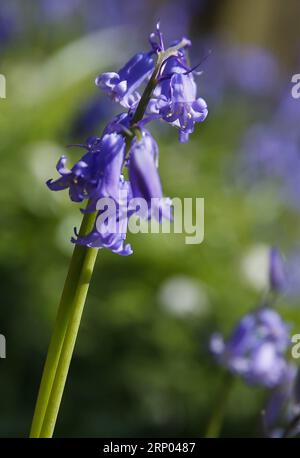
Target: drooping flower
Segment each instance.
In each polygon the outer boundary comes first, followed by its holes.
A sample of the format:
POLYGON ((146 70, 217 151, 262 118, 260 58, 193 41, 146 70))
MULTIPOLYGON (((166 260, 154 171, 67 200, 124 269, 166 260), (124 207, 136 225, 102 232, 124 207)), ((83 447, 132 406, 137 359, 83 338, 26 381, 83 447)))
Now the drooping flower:
POLYGON ((188 141, 189 136, 194 130, 195 123, 202 122, 206 119, 208 112, 207 104, 203 98, 197 98, 197 89, 192 70, 187 65, 183 51, 175 57, 169 58, 164 65, 161 72, 161 81, 156 88, 154 92, 153 97, 149 105, 149 109, 151 113, 158 115, 165 121, 173 125, 179 129, 179 138, 182 143, 188 141))
POLYGON ((75 202, 81 202, 91 196, 97 185, 98 181, 98 159, 100 148, 100 138, 96 137, 93 137, 87 140, 86 145, 79 145, 87 149, 87 153, 70 169, 66 168, 67 159, 65 155, 61 157, 58 162, 56 168, 61 177, 54 181, 51 179, 46 183, 50 190, 55 191, 63 190, 68 188, 71 200, 75 202))
POLYGON ((131 196, 130 186, 129 182, 125 181, 121 178, 119 180, 119 197, 117 202, 111 200, 107 200, 103 197, 103 204, 99 210, 99 206, 99 202, 101 204, 101 200, 98 200, 98 204, 97 208, 99 211, 96 220, 95 224, 91 232, 83 237, 74 232, 77 238, 72 238, 72 243, 94 248, 106 248, 117 254, 124 256, 132 255, 132 250, 130 244, 124 245, 127 231, 128 215, 127 209, 129 200, 131 196))
POLYGON ((117 72, 109 72, 101 74, 96 78, 96 85, 101 89, 115 101, 127 108, 135 107, 140 98, 140 96, 137 90, 142 83, 150 76, 154 69, 154 62, 152 56, 152 51, 147 53, 138 53, 131 58, 128 63, 117 72))
POLYGON ((122 135, 116 133, 104 134, 101 143, 101 149, 98 186, 93 199, 104 197, 111 197, 117 200, 119 192, 119 183, 125 156, 125 141, 122 135))
POLYGON ((286 285, 286 276, 283 261, 281 256, 279 252, 276 248, 272 248, 270 252, 270 257, 269 278, 270 286, 273 291, 279 292, 283 290, 286 285))
POLYGON ((134 198, 143 198, 146 202, 151 207, 147 217, 154 217, 159 220, 163 217, 170 218, 170 200, 163 198, 162 188, 158 171, 158 145, 152 136, 147 130, 143 129, 140 134, 141 139, 135 138, 130 149, 128 165, 132 194, 134 198))
POLYGON ((124 158, 124 148, 120 154, 120 146, 113 140, 121 135, 115 133, 103 135, 102 143, 108 142, 106 146, 111 151, 114 145, 118 154, 112 154, 113 160, 109 161, 99 182, 98 187, 88 205, 84 211, 99 211, 96 219, 96 223, 91 233, 82 237, 77 235, 77 239, 72 239, 74 243, 99 248, 108 248, 115 253, 122 255, 128 255, 132 253, 130 245, 124 245, 128 220, 137 210, 128 205, 132 198, 142 198, 147 205, 146 212, 138 215, 144 218, 155 218, 160 221, 162 217, 170 218, 171 208, 171 200, 163 198, 162 189, 157 169, 158 163, 158 148, 157 144, 149 132, 144 129, 140 131, 140 137, 133 140, 129 153, 127 164, 130 181, 125 181, 120 174, 124 158), (113 202, 106 200, 106 198, 113 198, 113 202))
POLYGON ((58 191, 69 188, 69 192, 71 200, 77 202, 81 202, 86 199, 91 199, 91 203, 103 196, 112 196, 114 199, 118 192, 118 184, 124 159, 125 143, 123 136, 116 133, 104 134, 101 139, 97 137, 92 137, 88 139, 86 145, 78 145, 85 147, 89 151, 70 169, 65 168, 66 157, 62 156, 57 165, 57 169, 61 176, 57 181, 48 180, 47 184, 50 189, 54 191, 58 191))
POLYGON ((210 349, 217 359, 219 363, 233 373, 241 376, 244 380, 250 384, 257 384, 269 387, 273 387, 281 383, 286 371, 287 363, 285 359, 285 353, 290 340, 289 335, 289 328, 283 321, 277 312, 269 308, 264 307, 258 309, 254 312, 246 315, 240 320, 228 341, 225 343, 221 335, 217 334, 213 335, 210 342, 210 349))

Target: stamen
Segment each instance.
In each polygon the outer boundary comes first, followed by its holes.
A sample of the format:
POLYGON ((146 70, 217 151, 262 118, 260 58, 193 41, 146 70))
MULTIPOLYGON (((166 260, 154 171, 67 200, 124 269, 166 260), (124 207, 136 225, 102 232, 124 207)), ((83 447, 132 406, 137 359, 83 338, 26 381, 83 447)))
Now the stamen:
POLYGON ((212 52, 210 49, 205 57, 204 55, 204 57, 198 64, 191 68, 185 73, 183 74, 187 74, 186 75, 192 72, 194 72, 198 75, 200 75, 204 72, 200 71, 202 72, 195 72, 196 69, 206 61, 211 54, 212 52))

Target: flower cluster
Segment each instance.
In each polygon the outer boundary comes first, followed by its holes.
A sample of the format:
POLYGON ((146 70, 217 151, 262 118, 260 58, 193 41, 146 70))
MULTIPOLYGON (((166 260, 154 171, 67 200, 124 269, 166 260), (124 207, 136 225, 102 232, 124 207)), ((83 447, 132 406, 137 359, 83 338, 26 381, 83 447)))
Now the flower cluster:
POLYGON ((66 157, 62 156, 57 165, 57 170, 61 177, 56 180, 48 180, 47 185, 53 191, 68 189, 71 200, 75 202, 89 201, 83 212, 99 212, 92 233, 79 235, 71 240, 75 243, 95 248, 107 248, 116 253, 127 256, 133 252, 129 244, 125 245, 128 217, 135 213, 135 209, 126 210, 130 199, 143 198, 147 204, 153 199, 161 202, 155 213, 145 213, 144 218, 154 217, 160 221, 163 217, 171 218, 170 199, 164 199, 158 169, 158 144, 144 125, 158 118, 178 128, 180 141, 186 142, 193 131, 196 123, 204 121, 207 115, 207 106, 204 100, 196 96, 196 84, 194 80, 194 69, 188 66, 187 49, 191 46, 191 42, 185 38, 166 48, 158 25, 156 31, 150 37, 150 50, 135 54, 118 72, 103 73, 96 78, 96 85, 115 102, 128 110, 119 115, 106 126, 102 136, 89 138, 84 145, 78 145, 86 150, 81 159, 70 169, 66 168, 66 157), (114 211, 108 212, 106 208, 98 204, 101 199, 114 199, 114 211), (139 91, 142 84, 146 85, 142 96, 139 91), (129 176, 127 181, 123 176, 129 176), (118 224, 113 228, 113 222, 118 224))
POLYGON ((237 324, 229 340, 225 342, 220 334, 213 334, 210 341, 210 349, 220 365, 234 375, 239 375, 248 385, 259 385, 269 389, 270 394, 265 407, 262 412, 263 428, 264 436, 272 438, 294 437, 300 434, 300 370, 288 359, 287 349, 291 341, 289 325, 285 323, 277 312, 270 305, 280 292, 286 292, 288 272, 278 249, 271 248, 269 258, 269 297, 264 305, 245 315, 237 324))
MULTIPOLYGON (((213 335, 210 342, 210 348, 220 364, 225 367, 231 372, 241 376, 247 383, 262 385, 271 388, 280 385, 284 380, 289 369, 289 365, 286 359, 286 351, 290 342, 290 337, 289 326, 285 323, 277 312, 268 305, 263 305, 252 312, 245 315, 236 326, 230 339, 225 343, 222 337, 218 334, 213 335)), ((270 288, 272 292, 277 292, 283 287, 284 281, 284 267, 279 252, 273 248, 270 253, 270 265, 269 270, 270 288)))
POLYGON ((289 92, 284 92, 283 96, 272 110, 272 114, 267 122, 260 122, 250 126, 243 136, 240 149, 242 153, 241 158, 241 172, 244 180, 248 185, 252 187, 258 184, 265 186, 269 184, 276 185, 277 194, 276 196, 279 203, 286 205, 292 209, 299 212, 300 157, 299 153, 300 147, 299 123, 300 119, 300 105, 297 99, 293 99, 289 88, 289 92))
POLYGON ((154 119, 162 119, 179 129, 179 138, 182 143, 188 141, 189 134, 193 132, 195 123, 204 121, 208 115, 207 103, 201 98, 197 98, 197 87, 193 75, 196 71, 188 65, 186 49, 191 46, 190 40, 184 39, 180 42, 176 42, 166 51, 161 33, 158 26, 156 33, 150 34, 151 51, 138 53, 130 59, 128 63, 117 72, 110 72, 99 75, 96 79, 96 85, 100 88, 116 102, 131 110, 135 109, 141 98, 138 89, 142 83, 148 79, 155 69, 155 56, 166 54, 166 58, 161 63, 157 78, 157 83, 153 89, 147 108, 147 118, 144 122, 149 122, 154 119))
POLYGON ((211 350, 217 358, 220 363, 226 367, 232 372, 241 376, 250 384, 258 384, 270 387, 278 385, 284 378, 287 368, 287 363, 285 359, 285 353, 290 341, 288 326, 282 320, 278 313, 270 308, 264 307, 244 316, 237 325, 230 339, 225 344, 220 334, 214 334, 210 342, 211 350))

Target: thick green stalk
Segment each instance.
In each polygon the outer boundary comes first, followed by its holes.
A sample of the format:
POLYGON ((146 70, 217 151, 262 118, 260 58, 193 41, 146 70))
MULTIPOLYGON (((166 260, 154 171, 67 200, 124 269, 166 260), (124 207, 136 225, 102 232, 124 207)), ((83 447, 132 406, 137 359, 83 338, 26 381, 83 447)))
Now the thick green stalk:
POLYGON ((133 125, 142 119, 145 113, 148 104, 154 89, 157 83, 157 78, 159 71, 159 66, 156 66, 156 67, 144 91, 140 101, 136 110, 133 117, 131 125, 132 124, 133 125))
MULTIPOLYGON (((85 281, 85 287, 88 287, 88 282, 91 276, 96 255, 98 250, 76 245, 74 249, 63 291, 51 340, 45 364, 31 428, 30 437, 35 438, 39 438, 51 392, 63 346, 69 320, 78 304, 78 291, 82 290, 83 286, 82 282, 85 281), (82 278, 82 270, 86 273, 84 278, 82 278), (88 280, 88 273, 90 276, 88 280)), ((80 235, 88 234, 94 224, 95 214, 85 214, 83 218, 80 230, 80 235)), ((82 294, 81 300, 85 299, 82 294)))
POLYGON ((96 249, 86 248, 80 275, 77 283, 76 292, 71 307, 70 317, 61 352, 52 389, 40 434, 40 437, 47 438, 52 437, 64 389, 75 344, 80 324, 82 314, 92 274, 98 250, 96 249))
POLYGON ((207 438, 217 438, 219 437, 223 422, 228 401, 232 388, 234 380, 234 376, 230 373, 226 373, 222 381, 219 393, 218 393, 214 407, 212 410, 212 414, 208 424, 207 430, 205 436, 207 438))

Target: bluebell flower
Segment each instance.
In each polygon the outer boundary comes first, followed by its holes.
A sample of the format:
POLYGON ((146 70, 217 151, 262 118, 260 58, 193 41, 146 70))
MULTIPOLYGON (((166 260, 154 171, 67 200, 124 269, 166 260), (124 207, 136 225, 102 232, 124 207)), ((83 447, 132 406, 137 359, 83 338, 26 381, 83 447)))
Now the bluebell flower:
POLYGON ((158 171, 158 145, 152 136, 147 130, 143 129, 141 132, 141 139, 135 138, 130 148, 128 165, 132 194, 134 198, 143 198, 151 208, 150 207, 151 213, 146 214, 148 218, 152 216, 159 220, 163 217, 170 218, 170 199, 163 198, 162 188, 158 171))
POLYGON ((270 252, 270 257, 269 278, 270 286, 273 291, 280 292, 285 288, 286 284, 286 275, 283 260, 279 252, 276 248, 272 248, 270 252))
POLYGON ((84 212, 96 212, 98 200, 105 197, 110 197, 117 202, 119 198, 120 190, 120 180, 125 158, 125 141, 123 136, 114 132, 109 134, 105 134, 101 140, 101 150, 98 162, 98 178, 97 185, 93 193, 90 197, 90 200, 84 212))
POLYGON ((150 76, 154 69, 154 62, 151 51, 147 53, 138 53, 130 59, 128 63, 117 72, 111 72, 100 74, 96 79, 96 85, 101 89, 115 101, 127 108, 134 107, 140 99, 140 94, 136 91, 142 83, 150 76))
POLYGON ((117 199, 119 192, 119 182, 125 158, 125 140, 123 136, 116 133, 109 134, 105 134, 101 141, 101 151, 100 156, 103 157, 99 173, 99 185, 96 194, 100 197, 110 197, 117 199))
POLYGON ((86 246, 93 248, 105 248, 110 250, 114 253, 124 256, 132 255, 132 250, 130 244, 125 244, 127 230, 128 218, 127 208, 129 199, 131 198, 130 183, 120 178, 119 181, 119 197, 112 210, 105 213, 105 209, 99 210, 94 227, 89 234, 81 237, 75 231, 76 238, 72 238, 73 243, 86 246))
POLYGON ((81 145, 89 151, 70 169, 65 167, 67 159, 65 156, 61 157, 57 165, 57 170, 61 176, 57 181, 48 180, 47 184, 50 189, 54 191, 59 191, 68 188, 71 200, 77 202, 81 202, 86 199, 96 199, 102 196, 106 196, 110 195, 114 198, 117 194, 119 179, 124 159, 125 145, 125 141, 123 137, 115 132, 110 134, 105 134, 101 139, 97 137, 92 137, 87 141, 86 145, 81 145))
MULTIPOLYGON (((197 89, 192 70, 188 65, 184 49, 192 44, 188 39, 182 39, 182 48, 179 49, 161 65, 158 77, 158 83, 155 89, 147 111, 149 115, 149 120, 160 118, 178 128, 180 142, 187 142, 190 135, 194 130, 195 123, 202 122, 206 119, 208 112, 207 105, 203 98, 197 98, 197 89)), ((96 84, 115 101, 120 103, 127 108, 134 109, 141 98, 137 90, 142 83, 149 78, 154 69, 153 54, 165 51, 165 46, 158 24, 156 32, 150 35, 150 43, 153 50, 146 53, 137 53, 118 73, 112 72, 100 74, 96 80, 96 84)), ((179 41, 173 44, 178 45, 179 41)))
POLYGON ((51 191, 60 191, 68 188, 71 200, 75 202, 81 202, 91 196, 96 188, 98 181, 97 174, 98 176, 98 166, 97 168, 100 139, 101 138, 93 137, 88 139, 86 145, 79 145, 87 149, 87 153, 70 169, 66 168, 67 157, 63 155, 58 162, 56 168, 61 177, 54 181, 51 179, 47 181, 47 185, 51 191))
POLYGON ((194 130, 195 123, 202 122, 206 119, 208 112, 207 104, 203 98, 197 98, 197 88, 192 71, 187 65, 182 51, 177 57, 172 57, 167 60, 161 71, 161 81, 156 88, 154 92, 153 97, 149 105, 149 111, 155 115, 159 115, 163 120, 173 125, 179 129, 179 138, 182 143, 188 141, 189 136, 194 130))
POLYGON ((221 335, 217 334, 213 335, 210 342, 210 349, 217 359, 219 363, 233 373, 241 376, 244 380, 250 384, 256 384, 269 387, 273 387, 281 383, 286 371, 287 363, 284 356, 290 340, 289 333, 289 328, 283 321, 276 311, 265 307, 257 310, 244 316, 237 325, 230 339, 225 343, 221 335))
POLYGON ((128 255, 133 252, 129 245, 124 245, 128 220, 138 209, 133 209, 128 205, 132 198, 143 198, 147 205, 146 213, 138 215, 144 218, 155 218, 160 221, 162 217, 171 218, 171 201, 164 198, 157 168, 158 164, 158 146, 151 134, 144 128, 140 133, 140 138, 135 138, 132 142, 126 164, 128 168, 129 181, 124 181, 121 172, 124 159, 124 149, 120 151, 120 145, 114 142, 115 138, 120 138, 120 134, 105 134, 101 142, 110 141, 111 145, 106 145, 109 151, 116 147, 117 154, 112 154, 113 160, 108 162, 98 186, 85 211, 97 211, 102 198, 110 197, 114 198, 115 206, 107 218, 107 222, 102 221, 103 210, 99 211, 94 228, 91 233, 83 237, 72 238, 73 242, 91 247, 108 248, 115 253, 122 255, 128 255))

